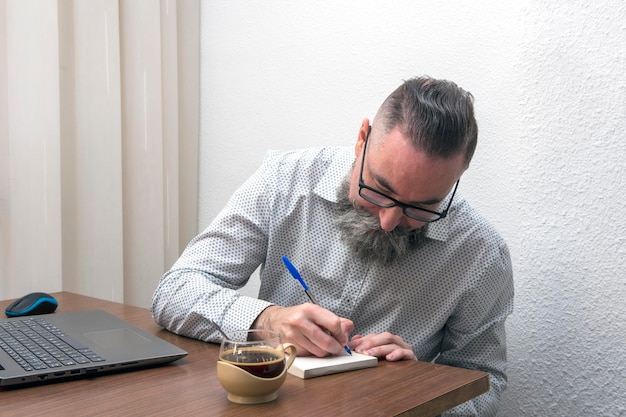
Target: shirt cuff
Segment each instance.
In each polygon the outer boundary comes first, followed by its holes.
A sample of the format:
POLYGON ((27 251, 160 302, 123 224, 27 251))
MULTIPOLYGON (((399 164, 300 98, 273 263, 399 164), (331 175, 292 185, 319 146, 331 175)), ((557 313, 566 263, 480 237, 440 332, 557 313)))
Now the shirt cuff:
POLYGON ((237 297, 224 314, 224 319, 222 323, 222 330, 227 333, 239 330, 248 330, 262 311, 274 304, 267 301, 245 296, 237 297))

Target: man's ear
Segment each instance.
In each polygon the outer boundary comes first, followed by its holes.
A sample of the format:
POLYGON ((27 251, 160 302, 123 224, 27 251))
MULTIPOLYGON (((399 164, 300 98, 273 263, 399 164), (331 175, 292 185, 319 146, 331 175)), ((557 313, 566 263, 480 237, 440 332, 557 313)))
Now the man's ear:
POLYGON ((355 146, 355 157, 359 157, 361 153, 367 139, 370 128, 370 123, 369 119, 365 118, 362 123, 359 129, 357 139, 355 146))

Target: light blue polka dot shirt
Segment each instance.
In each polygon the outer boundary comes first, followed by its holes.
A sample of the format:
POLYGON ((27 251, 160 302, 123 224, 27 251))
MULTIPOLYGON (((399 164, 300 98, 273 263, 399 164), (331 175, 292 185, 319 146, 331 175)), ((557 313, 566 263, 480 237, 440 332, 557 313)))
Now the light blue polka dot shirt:
POLYGON ((209 227, 192 240, 180 258, 162 278, 153 297, 152 312, 157 323, 176 333, 210 342, 221 340, 214 323, 225 330, 248 329, 263 309, 272 304, 293 305, 308 302, 305 294, 283 265, 281 258, 285 254, 299 269, 320 305, 354 322, 356 334, 380 333, 386 331, 402 336, 412 347, 419 360, 481 370, 490 373, 490 391, 450 411, 445 415, 495 415, 501 393, 506 385, 506 356, 505 319, 513 310, 513 278, 509 252, 506 244, 494 228, 457 193, 447 217, 428 226, 426 242, 411 255, 387 267, 362 262, 354 257, 342 240, 335 224, 337 189, 352 167, 355 158, 353 148, 333 147, 287 152, 270 152, 257 172, 244 183, 209 227), (258 299, 244 296, 235 291, 244 285, 259 265, 261 282, 258 299))

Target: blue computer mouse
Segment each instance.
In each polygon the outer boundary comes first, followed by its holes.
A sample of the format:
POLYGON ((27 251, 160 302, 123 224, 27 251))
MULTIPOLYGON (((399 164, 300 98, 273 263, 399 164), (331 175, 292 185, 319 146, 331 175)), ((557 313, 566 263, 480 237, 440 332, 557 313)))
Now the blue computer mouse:
POLYGON ((40 292, 35 292, 26 295, 16 300, 5 309, 5 313, 7 317, 12 317, 34 315, 45 314, 54 312, 58 306, 58 302, 55 298, 48 294, 40 292))

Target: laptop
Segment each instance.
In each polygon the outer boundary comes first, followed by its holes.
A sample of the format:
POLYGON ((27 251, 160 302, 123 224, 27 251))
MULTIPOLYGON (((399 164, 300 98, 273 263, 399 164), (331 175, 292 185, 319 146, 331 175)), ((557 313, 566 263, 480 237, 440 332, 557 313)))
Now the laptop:
POLYGON ((92 311, 69 312, 0 319, 0 386, 15 386, 56 380, 98 375, 118 371, 129 370, 171 362, 186 356, 187 352, 105 311, 94 310, 92 311))

